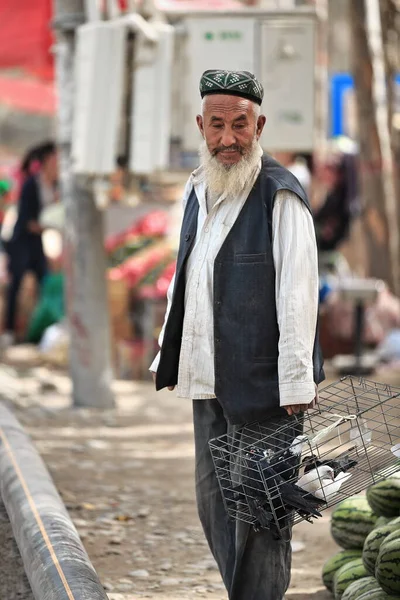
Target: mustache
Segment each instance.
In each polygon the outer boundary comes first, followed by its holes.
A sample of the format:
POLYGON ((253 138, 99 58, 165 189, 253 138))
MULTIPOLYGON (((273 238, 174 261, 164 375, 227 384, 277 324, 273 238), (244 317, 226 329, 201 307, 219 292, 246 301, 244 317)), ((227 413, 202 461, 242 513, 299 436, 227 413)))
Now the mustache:
POLYGON ((235 151, 241 153, 239 154, 243 154, 243 149, 238 145, 232 145, 227 147, 223 146, 220 146, 216 148, 211 152, 212 156, 216 156, 218 153, 228 151, 235 151))

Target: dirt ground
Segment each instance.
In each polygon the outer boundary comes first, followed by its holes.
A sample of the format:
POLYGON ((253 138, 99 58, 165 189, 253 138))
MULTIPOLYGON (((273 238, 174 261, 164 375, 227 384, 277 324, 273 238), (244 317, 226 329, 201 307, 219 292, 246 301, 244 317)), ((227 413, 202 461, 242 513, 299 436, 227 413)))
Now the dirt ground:
MULTIPOLYGON (((110 599, 115 600, 130 600, 140 597, 162 600, 194 599, 204 597, 214 600, 226 600, 226 594, 216 567, 204 539, 195 508, 193 477, 193 447, 190 403, 177 399, 172 392, 155 393, 150 383, 115 382, 114 386, 117 402, 116 410, 101 412, 85 409, 72 409, 70 405, 70 382, 66 376, 35 370, 20 372, 2 366, 0 374, 3 398, 9 403, 30 434, 49 469, 110 599)), ((288 600, 326 600, 332 596, 324 590, 321 580, 321 568, 324 561, 338 550, 329 533, 329 510, 315 524, 301 523, 294 528, 292 582, 287 595, 288 600)))

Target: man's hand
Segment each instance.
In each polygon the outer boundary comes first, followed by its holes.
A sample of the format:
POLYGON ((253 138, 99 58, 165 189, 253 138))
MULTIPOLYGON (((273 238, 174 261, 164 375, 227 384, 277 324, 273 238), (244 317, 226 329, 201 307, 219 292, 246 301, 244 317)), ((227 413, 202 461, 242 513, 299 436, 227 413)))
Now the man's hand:
MULTIPOLYGON (((151 371, 153 379, 154 384, 156 380, 156 372, 152 371, 151 371)), ((175 388, 175 386, 169 386, 168 389, 169 391, 173 391, 175 388)))
POLYGON ((319 399, 318 392, 318 388, 316 384, 315 389, 315 396, 313 400, 310 404, 301 404, 286 406, 284 407, 288 414, 290 416, 304 412, 317 406, 319 399))

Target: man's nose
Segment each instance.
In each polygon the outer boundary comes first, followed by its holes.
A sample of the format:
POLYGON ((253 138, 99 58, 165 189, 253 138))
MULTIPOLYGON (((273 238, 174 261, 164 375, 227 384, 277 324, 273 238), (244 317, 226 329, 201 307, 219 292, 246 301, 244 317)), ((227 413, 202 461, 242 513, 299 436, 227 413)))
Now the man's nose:
POLYGON ((236 144, 236 139, 232 130, 228 129, 225 129, 222 136, 221 140, 221 144, 225 147, 229 147, 235 144, 236 144))

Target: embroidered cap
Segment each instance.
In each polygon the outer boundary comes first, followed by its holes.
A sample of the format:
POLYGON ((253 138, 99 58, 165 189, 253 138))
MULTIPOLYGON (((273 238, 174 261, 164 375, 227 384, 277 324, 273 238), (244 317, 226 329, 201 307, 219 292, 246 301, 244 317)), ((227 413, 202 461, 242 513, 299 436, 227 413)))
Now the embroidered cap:
POLYGON ((222 94, 239 96, 250 100, 261 106, 264 94, 263 87, 254 74, 247 71, 208 70, 203 73, 200 82, 200 93, 202 98, 207 95, 214 94, 222 94))

